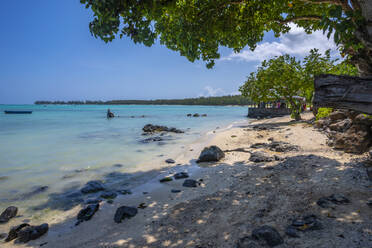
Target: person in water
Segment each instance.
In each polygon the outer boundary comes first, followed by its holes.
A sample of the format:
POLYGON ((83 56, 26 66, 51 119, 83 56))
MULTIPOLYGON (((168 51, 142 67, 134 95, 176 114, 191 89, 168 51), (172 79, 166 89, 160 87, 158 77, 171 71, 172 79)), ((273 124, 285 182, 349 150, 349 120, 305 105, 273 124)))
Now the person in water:
POLYGON ((107 111, 107 116, 108 120, 110 118, 116 117, 114 115, 110 110, 109 108, 107 111))

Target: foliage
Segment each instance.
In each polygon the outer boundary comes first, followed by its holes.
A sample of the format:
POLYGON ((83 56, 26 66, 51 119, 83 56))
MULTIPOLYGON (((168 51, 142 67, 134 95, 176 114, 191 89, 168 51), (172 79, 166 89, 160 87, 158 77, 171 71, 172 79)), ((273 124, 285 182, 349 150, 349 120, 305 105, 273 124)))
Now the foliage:
POLYGON ((318 120, 322 118, 328 117, 333 110, 332 108, 320 108, 319 107, 318 112, 316 116, 316 120, 318 120))
POLYGON ((147 46, 153 45, 157 39, 168 48, 178 52, 192 61, 201 59, 207 62, 207 67, 213 67, 215 59, 220 58, 219 47, 224 46, 233 49, 237 52, 247 46, 253 50, 258 42, 262 41, 265 32, 273 31, 276 37, 290 30, 289 23, 293 22, 304 28, 306 32, 310 33, 316 30, 323 30, 330 37, 334 32, 334 41, 339 45, 343 53, 353 55, 362 48, 365 36, 355 35, 365 31, 366 23, 363 17, 359 0, 244 0, 147 0, 128 0, 124 1, 112 0, 80 0, 80 2, 93 11, 94 17, 89 26, 92 34, 108 43, 117 37, 129 36, 135 43, 142 43, 147 46))
POLYGON ((252 100, 256 102, 266 102, 284 99, 289 103, 291 108, 293 117, 296 119, 300 119, 300 110, 301 106, 300 102, 295 99, 295 97, 300 95, 304 88, 304 79, 301 64, 296 58, 288 55, 273 58, 268 61, 263 61, 261 66, 258 68, 257 72, 252 72, 243 86, 239 87, 243 96, 247 96, 252 100))
POLYGON ((191 98, 183 99, 170 99, 148 100, 123 100, 101 101, 69 101, 65 102, 65 101, 37 101, 34 103, 40 105, 51 104, 58 104, 81 105, 85 104, 90 105, 128 105, 132 104, 139 105, 242 105, 240 106, 246 105, 250 105, 252 102, 247 98, 240 95, 234 95, 232 96, 210 97, 191 98))

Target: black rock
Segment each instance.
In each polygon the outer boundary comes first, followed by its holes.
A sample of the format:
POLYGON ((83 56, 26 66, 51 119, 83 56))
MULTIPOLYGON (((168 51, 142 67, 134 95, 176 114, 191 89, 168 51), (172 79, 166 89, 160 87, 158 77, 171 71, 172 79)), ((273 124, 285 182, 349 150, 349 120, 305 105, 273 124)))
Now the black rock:
POLYGON ((169 128, 165 126, 161 126, 157 125, 148 124, 143 127, 143 129, 144 133, 148 133, 165 132, 183 133, 184 133, 183 131, 175 128, 169 128))
POLYGON ((174 193, 180 193, 182 191, 177 189, 172 189, 171 192, 174 193))
POLYGON ((114 217, 114 221, 117 223, 121 223, 123 219, 128 218, 134 217, 138 212, 137 208, 134 207, 122 206, 117 209, 114 217))
POLYGON ((168 182, 174 180, 170 177, 167 177, 160 179, 159 182, 164 183, 164 182, 168 182))
POLYGON ((207 114, 203 114, 200 116, 204 117, 207 117, 207 114))
POLYGON ((298 234, 297 230, 296 228, 292 226, 288 226, 285 231, 285 233, 290 237, 297 238, 301 237, 298 234))
POLYGON ((191 114, 187 114, 187 117, 191 117, 193 115, 191 114))
POLYGON ((188 173, 184 172, 180 172, 175 174, 174 173, 174 177, 176 180, 181 179, 188 178, 189 177, 188 173))
POLYGON ((265 240, 268 246, 273 247, 281 244, 284 242, 282 238, 276 229, 270 226, 269 226, 266 225, 259 228, 254 229, 252 232, 252 237, 257 240, 265 240))
POLYGON ((40 237, 46 233, 47 231, 48 233, 49 225, 46 223, 43 224, 38 226, 28 226, 24 228, 21 229, 18 233, 18 241, 25 243, 26 243, 31 240, 34 240, 40 237))
POLYGON ((197 117, 201 116, 197 113, 196 113, 192 115, 194 116, 192 117, 197 117))
POLYGON ((167 163, 174 163, 176 162, 172 159, 168 159, 164 161, 167 163))
POLYGON ((99 196, 105 199, 115 199, 117 197, 117 193, 110 191, 106 191, 104 192, 99 196))
POLYGON ((90 181, 86 183, 86 184, 81 190, 82 193, 85 194, 98 192, 104 190, 105 190, 105 188, 102 183, 101 181, 96 180, 94 181, 90 181))
POLYGON ((11 207, 6 208, 0 216, 0 223, 6 223, 12 218, 16 216, 18 211, 18 208, 14 206, 9 206, 11 207))
POLYGON ((182 186, 187 187, 197 187, 198 183, 196 180, 190 179, 186 179, 183 184, 182 186))
POLYGON ((5 238, 5 242, 8 242, 12 240, 17 238, 18 236, 19 231, 24 228, 30 225, 26 223, 22 223, 24 224, 21 224, 17 226, 11 228, 8 234, 6 240, 5 238))
POLYGON ((252 241, 251 237, 247 236, 245 237, 244 237, 238 240, 237 245, 236 247, 239 248, 259 248, 260 246, 253 242, 252 241))
POLYGON ((273 161, 273 158, 269 157, 266 153, 260 152, 253 152, 250 157, 249 160, 256 163, 263 162, 268 162, 273 161))
POLYGON ((215 146, 211 146, 209 147, 205 147, 202 151, 197 161, 198 163, 201 162, 215 162, 220 160, 225 157, 225 155, 224 153, 219 147, 215 146))
POLYGON ((77 225, 84 221, 86 221, 90 220, 93 216, 98 210, 99 208, 99 204, 90 204, 85 208, 79 211, 78 215, 77 216, 77 220, 78 220, 76 224, 74 225, 77 225))

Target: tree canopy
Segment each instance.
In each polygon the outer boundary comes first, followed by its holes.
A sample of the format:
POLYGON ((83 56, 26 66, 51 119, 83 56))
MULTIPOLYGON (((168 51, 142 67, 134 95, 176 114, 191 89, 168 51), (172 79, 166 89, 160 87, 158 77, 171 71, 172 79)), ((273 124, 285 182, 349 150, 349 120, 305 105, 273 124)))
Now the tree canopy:
POLYGON ((207 67, 213 67, 215 59, 220 58, 219 47, 224 46, 238 52, 247 46, 253 50, 258 42, 262 41, 265 32, 272 31, 278 36, 289 31, 291 26, 287 25, 292 22, 304 28, 306 32, 310 33, 316 30, 322 30, 327 33, 329 38, 334 33, 334 41, 340 46, 341 52, 350 55, 362 73, 372 74, 372 34, 370 29, 372 17, 372 4, 365 0, 119 0, 81 0, 82 4, 93 11, 94 17, 90 24, 90 30, 93 35, 107 42, 111 41, 117 37, 129 36, 135 43, 142 43, 148 46, 153 45, 157 39, 164 45, 193 61, 201 59, 207 62, 207 67))

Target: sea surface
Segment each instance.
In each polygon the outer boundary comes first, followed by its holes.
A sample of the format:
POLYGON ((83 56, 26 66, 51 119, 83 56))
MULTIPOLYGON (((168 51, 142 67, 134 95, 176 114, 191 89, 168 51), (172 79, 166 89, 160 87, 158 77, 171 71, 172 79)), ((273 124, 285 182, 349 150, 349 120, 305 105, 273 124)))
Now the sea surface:
POLYGON ((74 197, 68 198, 89 180, 97 179, 126 182, 128 188, 134 172, 147 172, 165 166, 164 160, 178 154, 189 144, 194 142, 207 133, 219 128, 223 129, 234 123, 246 120, 247 107, 227 106, 194 106, 142 105, 0 105, 0 211, 10 205, 16 205, 28 212, 45 209, 66 208, 65 200, 69 199, 69 203, 74 203, 74 197), (146 143, 141 141, 150 137, 142 135, 142 127, 148 123, 173 127, 183 130, 185 134, 167 134, 163 136, 164 141, 146 143), (32 114, 13 115, 4 114, 4 110, 33 110, 32 114), (109 107, 118 118, 106 119, 106 112, 109 107), (190 113, 207 114, 207 117, 186 117, 190 113))

